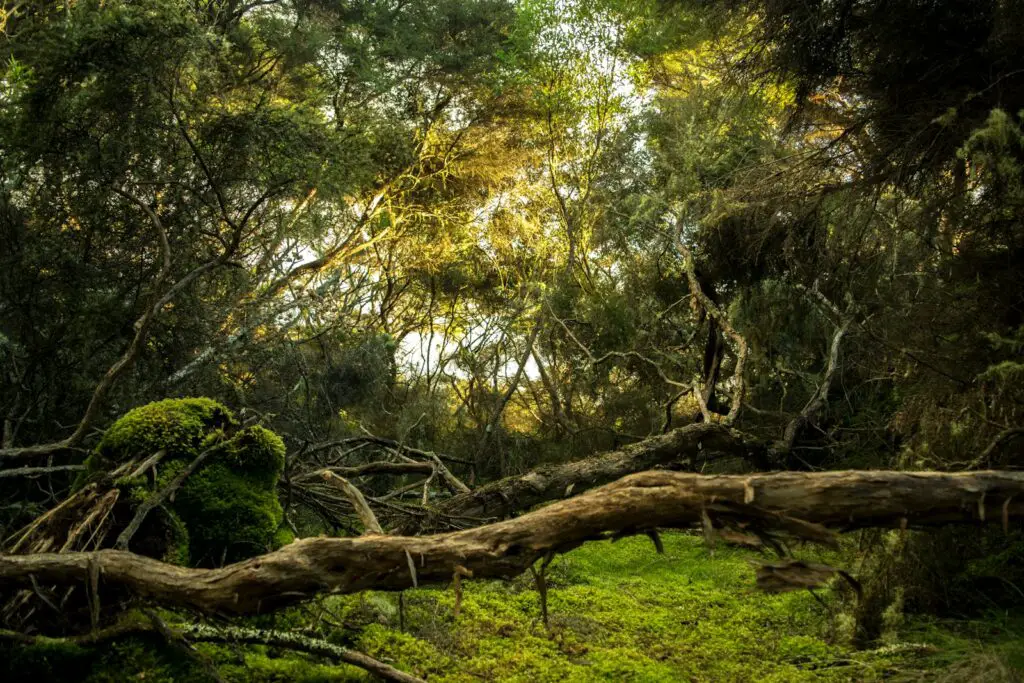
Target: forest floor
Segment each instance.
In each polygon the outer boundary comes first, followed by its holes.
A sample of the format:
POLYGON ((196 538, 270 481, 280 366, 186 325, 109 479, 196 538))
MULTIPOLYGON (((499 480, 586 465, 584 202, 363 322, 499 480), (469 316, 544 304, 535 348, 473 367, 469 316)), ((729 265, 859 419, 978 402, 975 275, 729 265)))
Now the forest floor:
MULTIPOLYGON (((538 593, 530 576, 510 582, 465 581, 460 616, 454 617, 454 591, 424 588, 405 592, 404 631, 396 594, 378 593, 331 597, 320 603, 253 620, 257 626, 313 629, 334 642, 353 647, 431 681, 454 683, 485 681, 542 683, 548 681, 690 681, 723 683, 731 681, 923 681, 1003 683, 1024 680, 1024 615, 986 614, 976 620, 944 621, 910 620, 894 627, 879 648, 857 651, 835 642, 845 626, 834 595, 820 591, 821 602, 807 591, 770 596, 755 589, 751 553, 720 547, 711 553, 701 537, 679 534, 664 534, 665 555, 657 555, 645 536, 588 545, 556 559, 548 571, 550 631, 542 623, 538 593)), ((0 678, 8 680, 194 682, 209 680, 209 670, 175 654, 163 642, 134 638, 91 651, 71 648, 15 652, 0 668, 0 678)), ((222 680, 267 683, 368 681, 369 676, 357 668, 319 664, 292 652, 259 647, 197 646, 222 680)))
MULTIPOLYGON (((997 682, 1024 680, 1024 615, 987 614, 976 621, 907 621, 887 635, 885 645, 864 652, 827 641, 842 629, 842 621, 807 591, 770 596, 755 589, 750 553, 723 547, 710 553, 702 538, 683 534, 664 535, 665 555, 657 555, 646 537, 629 538, 613 543, 592 543, 555 560, 548 572, 550 632, 541 623, 539 596, 529 575, 509 583, 465 581, 460 617, 453 617, 455 597, 452 590, 416 590, 405 593, 405 632, 400 631, 396 596, 384 593, 338 598, 330 611, 345 621, 372 621, 351 645, 433 682, 499 681, 540 683, 546 681, 869 681, 876 680, 997 682)), ((295 669, 293 661, 253 655, 245 660, 251 675, 261 670, 268 680, 292 680, 296 675, 327 681, 363 680, 357 671, 325 667, 295 669)))

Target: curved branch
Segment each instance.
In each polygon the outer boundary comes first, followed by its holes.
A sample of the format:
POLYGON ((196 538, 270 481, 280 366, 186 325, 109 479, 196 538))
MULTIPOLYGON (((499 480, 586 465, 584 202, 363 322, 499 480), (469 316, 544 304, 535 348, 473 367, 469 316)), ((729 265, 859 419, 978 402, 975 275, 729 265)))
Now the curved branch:
POLYGON ((796 288, 805 293, 814 300, 824 313, 834 324, 836 329, 831 342, 827 364, 821 381, 800 413, 787 424, 782 441, 776 446, 779 451, 784 453, 791 450, 801 430, 813 420, 819 412, 825 408, 833 379, 838 366, 838 361, 841 342, 854 322, 851 312, 853 307, 851 302, 846 315, 819 290, 816 282, 810 289, 799 284, 796 288))
POLYGON ((436 518, 504 518, 549 501, 561 499, 616 480, 627 475, 657 467, 690 465, 719 456, 730 456, 756 459, 763 445, 718 424, 705 422, 685 426, 626 446, 619 450, 603 453, 582 460, 537 468, 522 475, 510 476, 479 487, 471 492, 455 496, 434 508, 432 517, 410 521, 400 526, 398 531, 406 535, 424 531, 423 525, 436 522, 436 518))
MULTIPOLYGON (((25 447, 0 449, 0 459, 16 459, 42 456, 76 447, 83 441, 97 416, 108 391, 114 383, 132 364, 140 353, 148 332, 150 324, 166 303, 167 294, 154 304, 148 307, 134 324, 135 334, 127 349, 117 361, 108 369, 95 388, 92 396, 84 414, 73 433, 65 439, 56 442, 25 447)), ((158 234, 162 258, 162 265, 152 284, 152 291, 157 292, 170 275, 171 269, 171 254, 166 229, 156 212, 145 202, 119 187, 112 190, 135 204, 146 213, 158 234)))
POLYGON ((166 605, 189 607, 201 612, 239 615, 263 613, 300 602, 320 593, 351 593, 366 590, 402 590, 416 585, 445 584, 460 566, 480 578, 506 578, 521 574, 540 557, 573 549, 586 541, 645 532, 655 528, 684 528, 726 522, 757 525, 765 532, 780 531, 819 543, 831 539, 826 527, 843 529, 937 525, 959 522, 993 522, 1024 517, 1024 473, 992 471, 961 473, 870 471, 707 476, 665 471, 652 471, 633 475, 603 487, 513 519, 463 531, 423 537, 373 535, 348 538, 315 537, 297 541, 277 551, 218 569, 195 569, 176 566, 123 551, 107 550, 89 553, 53 553, 0 557, 0 588, 30 586, 32 581, 63 585, 88 581, 94 563, 100 567, 103 585, 117 585, 166 605))
MULTIPOLYGON (((684 269, 686 273, 691 291, 709 315, 713 318, 720 328, 732 341, 735 347, 736 361, 733 379, 734 383, 733 397, 729 412, 725 418, 725 423, 730 425, 734 423, 741 408, 745 392, 744 371, 748 350, 747 342, 735 329, 728 320, 728 316, 708 297, 701 287, 696 272, 692 253, 688 246, 680 240, 679 244, 684 258, 684 269)), ((696 391, 705 420, 709 419, 710 413, 701 393, 696 391)))
POLYGON ((322 470, 319 475, 323 480, 338 488, 355 509, 364 527, 364 533, 383 534, 383 530, 375 514, 369 506, 362 492, 346 479, 328 470, 322 470))
POLYGON ((825 406, 838 363, 838 359, 841 341, 848 330, 851 322, 849 319, 844 319, 838 327, 831 342, 828 362, 821 382, 813 394, 799 414, 787 424, 782 441, 777 447, 782 451, 790 451, 801 429, 811 421, 825 406))
POLYGON ((1007 443, 1018 437, 1024 436, 1024 427, 1012 427, 1001 431, 990 443, 976 460, 972 463, 971 467, 991 466, 993 457, 1003 444, 1007 443))

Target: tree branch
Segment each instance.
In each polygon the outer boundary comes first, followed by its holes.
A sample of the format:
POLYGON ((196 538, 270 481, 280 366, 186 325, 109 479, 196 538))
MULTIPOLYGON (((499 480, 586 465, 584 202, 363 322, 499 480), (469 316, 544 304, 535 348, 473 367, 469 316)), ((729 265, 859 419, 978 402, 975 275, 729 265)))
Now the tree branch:
POLYGON ((656 467, 690 464, 723 455, 755 458, 763 449, 762 445, 720 425, 712 423, 699 423, 690 425, 628 445, 619 450, 599 454, 583 460, 537 468, 525 474, 508 477, 481 486, 471 492, 455 496, 432 509, 433 515, 399 525, 397 532, 408 535, 429 530, 424 525, 435 524, 445 518, 504 518, 542 503, 567 497, 616 480, 624 476, 656 467))
POLYGON ((1024 473, 991 471, 959 473, 868 471, 709 476, 650 470, 516 518, 473 529, 426 537, 372 535, 352 538, 306 538, 271 553, 218 569, 188 569, 119 550, 0 556, 0 588, 28 587, 33 580, 62 585, 88 581, 91 562, 99 563, 103 584, 124 587, 164 605, 192 608, 201 612, 240 615, 264 613, 300 602, 322 592, 351 593, 367 590, 402 590, 415 585, 446 584, 459 566, 482 578, 506 578, 521 574, 540 557, 573 549, 586 541, 645 532, 655 528, 690 528, 710 517, 712 525, 755 524, 767 533, 780 531, 819 543, 831 539, 826 527, 848 530, 869 527, 896 527, 991 522, 1024 517, 1024 473), (409 570, 410 557, 415 564, 415 576, 409 570))
POLYGON ((323 470, 320 474, 323 480, 338 488, 355 509, 364 527, 364 533, 383 534, 383 530, 376 516, 368 504, 361 491, 344 478, 328 470, 323 470))
MULTIPOLYGON (((738 416, 743 400, 745 392, 744 369, 748 351, 747 341, 732 327, 727 315, 705 294, 701 287, 697 276, 692 252, 680 238, 679 243, 684 259, 684 269, 686 273, 691 291, 701 305, 714 320, 725 334, 731 338, 735 347, 736 355, 736 363, 733 377, 734 385, 732 403, 728 414, 725 419, 726 424, 732 425, 738 416)), ((706 420, 711 416, 701 392, 695 392, 698 396, 702 413, 706 420)))

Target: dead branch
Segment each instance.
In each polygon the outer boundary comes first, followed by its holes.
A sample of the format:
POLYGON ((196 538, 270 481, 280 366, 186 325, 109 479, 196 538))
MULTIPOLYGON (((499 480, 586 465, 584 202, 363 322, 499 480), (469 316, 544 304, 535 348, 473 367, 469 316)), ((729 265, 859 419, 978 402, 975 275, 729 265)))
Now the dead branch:
MULTIPOLYGON (((701 287, 697 276, 692 253, 688 246, 680 240, 679 244, 684 258, 684 267, 692 294, 696 297, 700 304, 714 320, 719 327, 732 341, 735 348, 736 362, 733 378, 734 384, 732 403, 728 414, 725 418, 725 424, 732 425, 738 416, 745 393, 744 369, 749 347, 743 336, 738 333, 728 320, 728 316, 708 297, 701 287)), ((696 392, 705 421, 710 420, 710 414, 702 393, 696 392)))
POLYGON ((323 472, 330 472, 345 477, 356 477, 380 474, 388 474, 399 475, 413 473, 431 474, 435 468, 431 463, 414 461, 404 462, 375 461, 361 465, 348 467, 330 467, 294 477, 295 483, 322 476, 323 472))
MULTIPOLYGON (((302 652, 342 662, 359 667, 385 680, 403 683, 424 683, 423 679, 410 675, 365 654, 347 649, 324 640, 284 631, 261 630, 252 628, 222 626, 214 627, 203 624, 169 624, 165 626, 169 631, 172 639, 199 642, 235 643, 278 647, 302 652)), ((79 636, 53 638, 0 629, 0 640, 29 645, 62 643, 84 646, 97 645, 131 635, 160 632, 160 626, 151 620, 143 620, 131 615, 110 627, 95 630, 79 636)))
POLYGON ((38 467, 25 467, 2 470, 0 470, 0 479, 5 478, 9 478, 22 476, 27 477, 33 477, 60 472, 68 472, 83 471, 86 469, 85 465, 59 465, 61 466, 38 467))
POLYGON ((470 493, 471 489, 459 479, 447 468, 436 454, 428 454, 431 456, 435 471, 441 475, 442 479, 448 487, 453 493, 460 494, 470 493))
POLYGON ((450 518, 502 518, 527 510, 539 504, 567 497, 616 480, 626 475, 668 465, 686 466, 723 456, 737 456, 756 460, 763 451, 763 445, 719 424, 708 422, 688 425, 626 446, 619 450, 568 463, 537 468, 525 474, 508 477, 479 487, 471 492, 455 496, 433 508, 433 516, 404 522, 394 531, 407 535, 436 529, 429 526, 450 518))
POLYGON ((799 414, 787 423, 782 440, 775 448, 784 453, 791 450, 801 430, 813 421, 818 413, 825 408, 831 387, 837 369, 841 342, 854 322, 853 316, 849 313, 852 309, 852 302, 845 314, 819 290, 816 283, 810 288, 800 286, 796 287, 813 300, 836 328, 831 342, 827 364, 820 383, 799 414))
POLYGON ((429 459, 434 455, 445 461, 465 465, 472 465, 471 461, 440 453, 435 453, 408 446, 392 439, 370 435, 362 435, 334 440, 312 445, 306 449, 305 454, 311 455, 317 452, 334 448, 366 444, 378 446, 417 457, 429 459))
POLYGON ((203 462, 216 450, 216 445, 203 451, 187 466, 160 490, 149 495, 136 511, 131 521, 118 537, 114 545, 117 549, 127 550, 131 539, 141 526, 150 512, 171 498, 189 476, 196 471, 203 462))
POLYGON ((976 460, 972 463, 971 467, 984 467, 991 466, 993 457, 1004 444, 1024 435, 1024 427, 1012 427, 1001 431, 990 443, 976 460))
POLYGON ((364 527, 364 533, 383 534, 383 530, 376 516, 368 504, 361 491, 344 478, 331 471, 323 470, 320 475, 324 480, 338 488, 355 509, 364 527))
POLYGON ((589 540, 644 532, 653 528, 678 528, 700 526, 705 515, 718 525, 716 506, 723 506, 733 521, 748 510, 752 519, 762 522, 773 516, 792 533, 824 527, 846 530, 859 528, 917 526, 990 522, 1024 517, 1024 473, 989 471, 963 473, 863 471, 708 476, 662 471, 639 473, 574 498, 567 499, 516 518, 468 530, 422 537, 372 535, 348 538, 310 538, 297 541, 277 551, 218 569, 188 569, 119 550, 0 556, 0 588, 29 587, 33 581, 61 585, 87 582, 92 561, 99 564, 103 585, 123 587, 165 605, 192 608, 201 612, 239 615, 263 613, 306 600, 319 593, 351 593, 366 590, 402 590, 415 585, 446 584, 459 566, 482 578, 507 578, 524 573, 533 562, 550 554, 567 551, 589 540))

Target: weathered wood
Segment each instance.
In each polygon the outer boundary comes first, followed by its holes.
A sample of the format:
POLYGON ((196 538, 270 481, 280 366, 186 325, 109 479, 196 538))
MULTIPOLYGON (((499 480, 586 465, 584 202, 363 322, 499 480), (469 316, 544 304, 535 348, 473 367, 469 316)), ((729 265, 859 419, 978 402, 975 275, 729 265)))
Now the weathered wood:
POLYGON ((320 473, 323 480, 338 488, 355 509, 364 527, 364 533, 382 534, 383 530, 375 514, 369 506, 362 492, 346 479, 328 470, 324 470, 320 473))
POLYGON ((445 518, 468 518, 475 521, 485 518, 501 519, 517 513, 526 511, 539 504, 568 497, 617 480, 627 475, 669 465, 689 466, 720 457, 741 457, 756 460, 764 455, 765 447, 736 431, 714 423, 696 423, 625 446, 618 450, 563 464, 539 467, 525 474, 507 477, 453 497, 435 507, 431 516, 407 520, 392 532, 407 535, 432 531, 431 524, 436 523, 443 527, 445 518))
POLYGON ((105 550, 89 553, 52 553, 0 557, 0 588, 17 588, 33 583, 66 584, 87 582, 92 561, 100 565, 102 586, 119 585, 163 604, 188 607, 207 613, 258 614, 299 602, 321 592, 350 593, 366 590, 400 590, 418 585, 447 583, 460 567, 479 578, 515 577, 548 553, 566 551, 590 540, 666 528, 700 526, 704 516, 721 514, 733 521, 743 518, 744 512, 762 528, 774 518, 781 529, 821 540, 820 525, 836 529, 938 525, 954 522, 1002 522, 1024 518, 1024 473, 991 471, 964 473, 861 471, 708 476, 653 470, 634 475, 571 499, 563 500, 520 517, 468 530, 424 537, 366 536, 355 538, 311 538, 297 541, 275 552, 217 569, 182 568, 123 551, 105 550))

